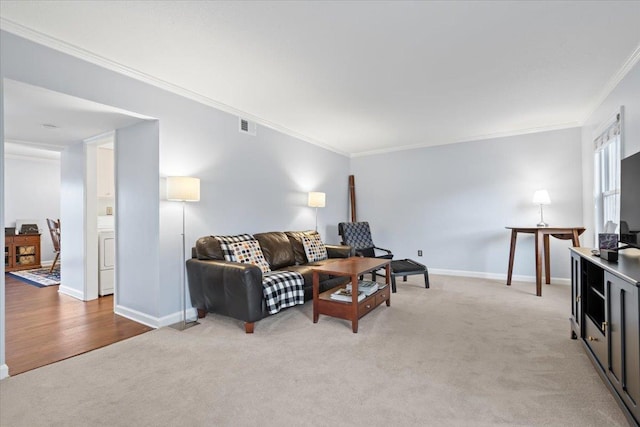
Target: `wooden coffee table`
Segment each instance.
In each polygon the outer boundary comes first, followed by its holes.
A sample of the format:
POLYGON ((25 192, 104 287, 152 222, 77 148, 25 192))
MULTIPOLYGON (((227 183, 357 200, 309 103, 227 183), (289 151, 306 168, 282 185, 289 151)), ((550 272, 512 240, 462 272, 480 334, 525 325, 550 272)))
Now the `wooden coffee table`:
POLYGON ((358 327, 358 320, 383 302, 390 307, 390 259, 356 257, 342 259, 313 268, 313 322, 317 323, 320 314, 351 320, 353 333, 357 333, 358 327), (319 274, 326 274, 336 276, 346 276, 351 278, 352 288, 352 302, 345 302, 331 299, 331 294, 346 285, 338 286, 322 293, 319 292, 319 274), (357 301, 358 293, 358 278, 362 275, 384 267, 386 271, 386 279, 385 286, 361 301, 357 301))

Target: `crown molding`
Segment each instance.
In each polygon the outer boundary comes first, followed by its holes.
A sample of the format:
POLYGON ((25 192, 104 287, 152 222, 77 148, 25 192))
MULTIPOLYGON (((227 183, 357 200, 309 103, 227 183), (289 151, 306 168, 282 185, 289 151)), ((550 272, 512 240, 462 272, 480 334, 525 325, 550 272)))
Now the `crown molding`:
POLYGON ((596 110, 613 91, 622 80, 629 72, 640 60, 640 43, 623 64, 621 67, 609 80, 598 95, 589 103, 585 113, 580 123, 581 126, 587 123, 588 120, 596 110))
POLYGON ((351 158, 390 153, 393 152, 411 150, 453 144, 469 142, 474 142, 491 139, 523 135, 579 127, 582 125, 577 122, 568 122, 566 123, 557 124, 546 126, 533 128, 514 130, 474 136, 462 139, 456 139, 446 140, 433 144, 427 143, 402 146, 354 153, 350 156, 351 158))
POLYGON ((223 103, 198 93, 171 83, 134 69, 43 33, 29 28, 4 18, 0 17, 0 29, 34 42, 145 83, 233 115, 238 116, 274 130, 340 155, 351 158, 402 151, 454 143, 468 142, 503 137, 520 135, 583 126, 598 107, 628 73, 640 60, 640 44, 607 83, 598 96, 594 98, 588 106, 582 119, 578 121, 535 128, 494 133, 490 134, 473 136, 457 140, 447 140, 432 144, 418 144, 352 153, 345 152, 330 146, 325 143, 290 129, 223 103))
POLYGON ((0 18, 0 29, 44 46, 61 52, 145 83, 233 115, 238 116, 261 125, 332 152, 349 158, 349 153, 338 150, 321 141, 314 139, 295 131, 249 113, 230 106, 198 93, 121 64, 92 52, 4 18, 0 18))

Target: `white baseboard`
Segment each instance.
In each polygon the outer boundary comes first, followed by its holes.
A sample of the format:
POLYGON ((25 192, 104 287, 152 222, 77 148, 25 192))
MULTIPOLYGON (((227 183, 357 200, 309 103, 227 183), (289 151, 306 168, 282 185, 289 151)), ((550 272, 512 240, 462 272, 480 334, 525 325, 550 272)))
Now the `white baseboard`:
MULTIPOLYGON (((143 313, 117 304, 114 309, 114 313, 153 328, 158 328, 171 325, 180 322, 182 319, 182 312, 176 312, 169 315, 158 318, 143 313)), ((187 319, 195 319, 197 316, 197 311, 194 307, 187 310, 187 319)))
POLYGON ((58 291, 58 292, 72 297, 80 300, 84 301, 84 295, 82 292, 72 288, 67 287, 63 285, 60 285, 58 291))
POLYGON ((0 366, 0 380, 4 379, 9 377, 8 365, 4 364, 3 364, 1 365, 0 366))
MULTIPOLYGON (((506 274, 482 272, 467 271, 459 270, 437 269, 433 269, 429 268, 429 273, 440 275, 455 276, 479 278, 494 280, 502 280, 506 283, 506 274)), ((535 283, 535 276, 513 275, 511 281, 535 283)), ((569 278, 556 278, 552 277, 550 282, 557 284, 570 285, 571 282, 569 278)))

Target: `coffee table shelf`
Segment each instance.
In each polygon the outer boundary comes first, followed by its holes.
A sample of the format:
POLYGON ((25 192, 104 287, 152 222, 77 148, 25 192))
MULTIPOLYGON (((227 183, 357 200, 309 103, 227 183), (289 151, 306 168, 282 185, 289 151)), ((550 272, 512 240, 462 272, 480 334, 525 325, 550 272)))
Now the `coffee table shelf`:
POLYGON ((352 331, 357 334, 358 326, 358 320, 384 302, 390 307, 390 260, 386 259, 355 257, 351 257, 322 265, 313 269, 313 320, 316 324, 320 314, 352 321, 352 331), (339 301, 331 298, 331 294, 344 286, 344 285, 319 293, 319 274, 327 274, 337 276, 347 276, 351 278, 353 294, 352 301, 339 301), (357 301, 358 289, 358 276, 384 267, 386 271, 386 282, 381 288, 361 301, 357 301))

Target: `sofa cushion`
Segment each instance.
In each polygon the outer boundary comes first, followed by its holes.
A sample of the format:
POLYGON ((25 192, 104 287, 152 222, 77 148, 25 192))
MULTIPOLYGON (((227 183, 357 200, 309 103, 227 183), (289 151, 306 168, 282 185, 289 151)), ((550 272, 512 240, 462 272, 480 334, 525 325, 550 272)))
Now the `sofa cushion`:
POLYGON ((224 260, 224 256, 221 248, 220 243, 215 237, 211 236, 200 237, 196 242, 195 249, 195 255, 198 259, 203 260, 224 260))
POLYGON ((309 262, 314 262, 324 260, 328 258, 327 251, 323 243, 319 234, 307 236, 302 236, 302 241, 305 252, 306 257, 309 262))
POLYGON ((218 235, 213 237, 219 241, 222 252, 225 260, 235 262, 236 260, 234 255, 234 251, 228 246, 233 243, 251 240, 254 240, 252 236, 248 234, 241 234, 239 235, 232 235, 228 236, 218 235))
POLYGON ((259 242, 266 261, 268 262, 272 269, 278 269, 287 266, 294 265, 296 262, 293 249, 290 241, 286 234, 282 232, 267 232, 254 234, 254 238, 259 242))
POLYGON ((233 251, 236 262, 252 264, 257 266, 261 269, 263 273, 267 273, 271 271, 270 267, 265 259, 258 241, 256 240, 250 240, 244 241, 230 243, 229 248, 233 251))
POLYGON ((296 264, 305 264, 308 262, 307 259, 302 241, 302 237, 306 235, 307 236, 318 234, 317 231, 311 230, 307 231, 289 231, 285 232, 289 239, 294 253, 295 259, 296 264))

